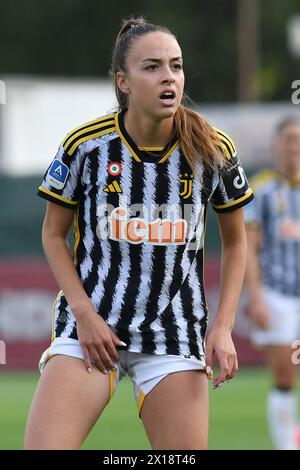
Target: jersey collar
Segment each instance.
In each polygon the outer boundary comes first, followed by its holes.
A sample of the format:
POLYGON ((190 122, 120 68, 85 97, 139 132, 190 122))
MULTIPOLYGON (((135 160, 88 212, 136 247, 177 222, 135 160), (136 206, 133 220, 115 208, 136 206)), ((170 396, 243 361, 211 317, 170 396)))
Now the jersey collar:
POLYGON ((121 139, 128 149, 136 161, 142 163, 164 163, 172 153, 178 145, 178 139, 175 137, 165 148, 156 150, 158 149, 139 148, 135 143, 127 132, 124 125, 124 111, 115 114, 115 123, 117 131, 121 139))
POLYGON ((283 173, 277 168, 276 169, 277 178, 286 182, 289 186, 293 188, 298 187, 300 186, 300 181, 298 180, 293 179, 293 178, 288 176, 283 173))

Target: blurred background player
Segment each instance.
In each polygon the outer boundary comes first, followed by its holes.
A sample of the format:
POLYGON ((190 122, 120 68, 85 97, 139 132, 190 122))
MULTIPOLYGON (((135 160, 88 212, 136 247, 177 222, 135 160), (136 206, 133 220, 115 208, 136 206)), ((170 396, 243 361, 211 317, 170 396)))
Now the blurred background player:
POLYGON ((269 394, 267 410, 270 431, 275 445, 277 449, 293 449, 297 448, 296 437, 297 401, 295 390, 297 366, 292 362, 293 341, 300 338, 300 118, 290 116, 278 125, 274 141, 274 153, 276 157, 273 168, 258 173, 252 180, 255 198, 245 209, 245 216, 247 225, 248 255, 246 282, 249 298, 246 312, 253 324, 252 338, 255 344, 264 349, 267 362, 271 369, 273 377, 273 387, 269 394))

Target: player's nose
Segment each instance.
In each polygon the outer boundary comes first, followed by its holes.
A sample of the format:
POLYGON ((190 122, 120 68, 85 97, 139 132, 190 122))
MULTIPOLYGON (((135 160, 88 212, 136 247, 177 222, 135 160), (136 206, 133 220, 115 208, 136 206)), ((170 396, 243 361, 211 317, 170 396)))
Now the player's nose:
POLYGON ((172 71, 169 67, 164 67, 161 78, 161 82, 164 84, 168 84, 176 82, 175 81, 174 73, 172 71))

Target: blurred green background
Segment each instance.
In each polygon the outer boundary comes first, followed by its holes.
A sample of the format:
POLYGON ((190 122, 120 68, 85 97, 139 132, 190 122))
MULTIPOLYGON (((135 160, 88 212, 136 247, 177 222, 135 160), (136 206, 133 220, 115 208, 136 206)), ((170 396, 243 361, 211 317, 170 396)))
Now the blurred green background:
POLYGON ((299 0, 209 0, 189 0, 177 2, 170 0, 150 0, 105 2, 100 0, 54 0, 41 2, 37 0, 16 0, 12 2, 0 1, 0 16, 2 20, 0 34, 0 73, 11 74, 73 76, 106 77, 110 67, 111 53, 116 35, 122 18, 142 14, 151 21, 169 27, 177 36, 184 52, 185 71, 187 83, 187 91, 195 102, 233 102, 239 100, 239 49, 246 40, 255 44, 247 49, 247 61, 250 62, 254 46, 257 59, 256 73, 257 91, 255 99, 270 101, 286 100, 290 83, 299 77, 299 59, 291 54, 288 47, 287 32, 288 22, 293 15, 299 14, 299 0))

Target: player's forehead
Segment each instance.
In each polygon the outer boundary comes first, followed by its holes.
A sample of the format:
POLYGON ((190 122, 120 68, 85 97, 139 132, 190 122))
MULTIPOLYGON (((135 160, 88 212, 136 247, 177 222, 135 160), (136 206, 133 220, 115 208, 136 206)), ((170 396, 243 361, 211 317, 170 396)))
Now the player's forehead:
POLYGON ((155 31, 134 39, 131 45, 128 56, 128 60, 139 63, 145 62, 149 59, 164 60, 169 60, 182 59, 182 54, 181 49, 175 37, 165 32, 155 31))
POLYGON ((294 122, 287 125, 283 128, 279 136, 280 139, 280 137, 284 139, 293 138, 299 138, 300 140, 300 121, 298 122, 294 122))

